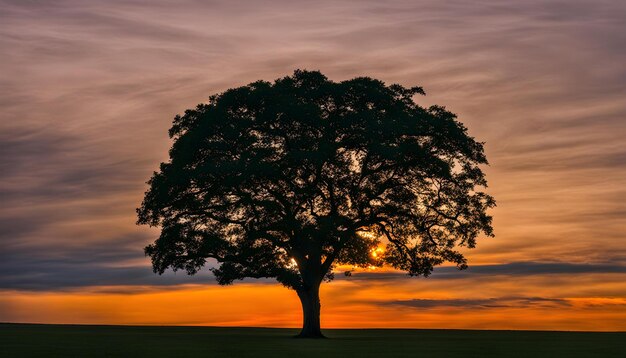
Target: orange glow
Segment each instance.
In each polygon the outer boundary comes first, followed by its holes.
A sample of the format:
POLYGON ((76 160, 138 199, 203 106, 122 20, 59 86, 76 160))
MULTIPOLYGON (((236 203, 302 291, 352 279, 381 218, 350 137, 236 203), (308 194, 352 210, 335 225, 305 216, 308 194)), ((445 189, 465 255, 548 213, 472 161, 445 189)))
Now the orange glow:
MULTIPOLYGON (((593 291, 602 291, 602 285, 593 282, 614 281, 614 288, 626 291, 626 281, 622 275, 607 277, 589 275, 578 279, 580 284, 587 285, 588 297, 576 296, 576 288, 560 280, 565 277, 526 277, 515 281, 493 279, 488 282, 483 280, 454 279, 446 280, 403 279, 387 282, 380 280, 359 280, 345 279, 322 285, 322 325, 327 328, 381 327, 388 328, 546 329, 555 330, 626 330, 626 298, 593 296, 593 291), (416 299, 445 304, 419 307, 398 304, 416 299), (534 296, 527 296, 526 289, 533 287, 534 296), (565 298, 551 299, 555 292, 565 298), (460 305, 466 299, 470 306, 460 305)), ((272 327, 298 327, 301 322, 300 304, 295 293, 277 284, 242 283, 227 287, 191 285, 176 289, 168 288, 135 288, 128 292, 115 292, 120 287, 93 287, 88 291, 64 292, 33 292, 3 291, 0 304, 6 311, 3 320, 16 322, 151 325, 267 326, 272 327)))

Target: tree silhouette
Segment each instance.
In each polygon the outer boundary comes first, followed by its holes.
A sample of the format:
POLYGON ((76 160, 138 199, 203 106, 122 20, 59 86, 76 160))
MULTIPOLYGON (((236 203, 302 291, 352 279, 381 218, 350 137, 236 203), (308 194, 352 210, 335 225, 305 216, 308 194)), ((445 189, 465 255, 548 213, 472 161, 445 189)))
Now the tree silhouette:
POLYGON ((475 188, 487 186, 479 165, 487 163, 482 143, 475 141, 452 113, 439 106, 424 108, 414 103, 413 96, 424 93, 420 87, 387 86, 382 82, 365 76, 335 83, 319 72, 296 70, 293 75, 270 82, 260 81, 211 96, 209 102, 175 117, 169 133, 173 141, 169 162, 163 163, 148 182, 150 187, 138 212, 138 223, 161 227, 160 237, 144 250, 152 260, 154 271, 160 274, 169 268, 194 274, 211 258, 220 264, 210 269, 222 286, 246 278, 274 278, 283 285, 296 291, 302 303, 304 325, 299 337, 321 337, 319 288, 322 281, 333 279, 333 269, 338 265, 361 267, 388 265, 407 272, 412 276, 428 276, 435 266, 449 261, 462 270, 468 265, 458 246, 473 248, 480 233, 492 237, 491 217, 485 211, 495 205, 493 198, 475 188))

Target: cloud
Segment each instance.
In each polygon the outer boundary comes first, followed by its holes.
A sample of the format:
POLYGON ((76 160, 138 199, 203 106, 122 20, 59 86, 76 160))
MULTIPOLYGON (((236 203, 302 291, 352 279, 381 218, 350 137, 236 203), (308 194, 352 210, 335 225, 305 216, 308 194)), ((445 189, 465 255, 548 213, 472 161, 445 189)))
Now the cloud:
POLYGON ((549 307, 557 308, 572 305, 568 300, 560 298, 528 297, 501 297, 498 298, 462 299, 423 299, 401 300, 386 301, 378 302, 379 305, 388 305, 401 306, 413 308, 426 309, 452 308, 471 309, 518 308, 527 308, 532 306, 549 307))
MULTIPOLYGON (((471 279, 484 276, 501 276, 506 277, 548 275, 568 275, 591 274, 626 274, 626 266, 616 263, 576 263, 554 262, 532 262, 519 262, 491 265, 471 265, 467 270, 459 270, 454 267, 447 266, 435 268, 428 280, 450 279, 471 279)), ((360 272, 352 274, 349 278, 342 275, 336 275, 337 279, 346 280, 366 280, 379 281, 408 279, 408 274, 401 272, 360 272)))
POLYGON ((395 306, 426 310, 435 309, 487 310, 496 309, 535 309, 568 310, 574 308, 580 308, 584 309, 595 308, 609 308, 622 306, 626 305, 626 301, 622 298, 602 297, 562 298, 543 297, 533 296, 502 296, 504 297, 486 298, 415 299, 376 301, 373 302, 380 306, 395 306))
POLYGON ((85 152, 85 141, 76 134, 67 134, 51 128, 31 128, 9 127, 0 132, 0 181, 3 185, 0 189, 0 197, 5 201, 4 212, 15 209, 22 205, 23 201, 35 201, 38 205, 54 201, 64 204, 78 198, 104 196, 142 188, 142 177, 137 169, 142 167, 142 162, 125 158, 111 158, 103 153, 93 152, 85 152))
POLYGON ((499 265, 481 265, 474 267, 470 270, 470 274, 485 275, 509 275, 513 276, 518 275, 557 274, 577 274, 600 273, 626 273, 626 266, 617 264, 572 263, 556 262, 519 262, 499 265))
MULTIPOLYGON (((205 268, 193 276, 188 276, 183 270, 176 273, 169 271, 160 276, 153 273, 140 248, 131 246, 132 242, 147 241, 145 237, 139 238, 118 238, 116 242, 109 240, 84 246, 68 246, 60 248, 49 247, 45 252, 31 252, 29 260, 23 262, 22 258, 28 255, 27 250, 0 254, 0 270, 3 274, 0 278, 0 287, 7 289, 16 289, 41 291, 74 289, 84 287, 107 286, 117 286, 116 290, 127 290, 134 286, 144 287, 151 286, 182 286, 190 284, 217 284, 209 269, 217 264, 210 260, 205 268)), ((336 274, 337 281, 361 284, 393 284, 397 282, 428 282, 453 279, 458 280, 489 280, 504 281, 517 278, 538 277, 549 275, 561 275, 565 278, 596 274, 626 274, 626 266, 614 264, 581 264, 520 262, 500 265, 475 265, 464 271, 460 271, 452 267, 439 267, 428 279, 412 278, 401 272, 367 272, 355 273, 350 277, 336 274)), ((271 279, 251 279, 243 281, 250 283, 270 283, 275 281, 271 279)))
POLYGON ((56 259, 34 263, 30 268, 21 268, 21 270, 14 270, 4 273, 0 283, 4 289, 35 291, 64 291, 68 290, 102 286, 114 287, 107 292, 126 292, 126 288, 141 287, 178 286, 183 287, 189 284, 215 285, 216 282, 210 273, 206 272, 189 277, 185 272, 174 273, 170 272, 160 276, 155 274, 147 266, 123 267, 108 267, 96 264, 84 265, 77 265, 73 263, 60 262, 56 259))

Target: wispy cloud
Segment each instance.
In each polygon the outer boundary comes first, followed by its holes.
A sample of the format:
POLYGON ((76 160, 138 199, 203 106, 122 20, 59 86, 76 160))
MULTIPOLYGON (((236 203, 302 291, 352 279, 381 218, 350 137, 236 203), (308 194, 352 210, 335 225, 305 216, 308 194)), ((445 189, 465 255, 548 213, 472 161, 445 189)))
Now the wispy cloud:
MULTIPOLYGON (((620 264, 608 263, 577 263, 555 262, 533 262, 529 261, 492 265, 472 265, 466 270, 459 270, 454 267, 440 267, 436 268, 428 280, 448 279, 472 279, 477 277, 492 276, 500 276, 513 278, 517 276, 554 275, 568 275, 605 273, 606 274, 626 274, 626 266, 620 264)), ((351 280, 399 280, 408 278, 407 274, 400 272, 359 272, 351 275, 350 277, 344 278, 340 275, 336 276, 340 279, 351 280)))
POLYGON ((381 305, 394 305, 421 309, 444 308, 481 309, 506 308, 525 308, 532 306, 552 307, 569 306, 571 305, 568 300, 560 298, 528 297, 501 297, 499 298, 456 299, 419 299, 382 301, 377 303, 381 305))

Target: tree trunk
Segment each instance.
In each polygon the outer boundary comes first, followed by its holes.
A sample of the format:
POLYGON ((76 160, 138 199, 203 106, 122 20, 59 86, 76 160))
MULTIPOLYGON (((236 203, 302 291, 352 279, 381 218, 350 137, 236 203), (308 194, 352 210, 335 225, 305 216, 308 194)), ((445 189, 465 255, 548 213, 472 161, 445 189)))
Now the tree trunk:
POLYGON ((320 321, 320 312, 321 306, 319 296, 319 284, 309 289, 301 289, 297 291, 299 297, 301 301, 303 312, 303 326, 301 332, 295 337, 300 338, 325 338, 321 332, 320 321))

